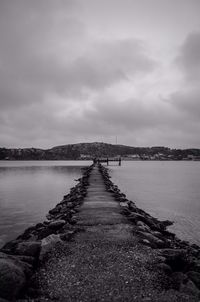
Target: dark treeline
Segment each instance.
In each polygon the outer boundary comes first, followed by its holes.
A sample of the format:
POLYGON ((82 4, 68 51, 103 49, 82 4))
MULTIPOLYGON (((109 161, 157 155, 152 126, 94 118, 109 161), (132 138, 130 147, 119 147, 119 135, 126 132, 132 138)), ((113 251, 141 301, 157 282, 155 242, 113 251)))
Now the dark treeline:
POLYGON ((68 160, 85 159, 89 159, 95 157, 106 157, 121 156, 128 157, 132 155, 137 155, 139 159, 155 159, 168 159, 177 160, 188 159, 192 159, 200 157, 200 149, 172 149, 165 147, 135 147, 120 145, 115 145, 103 143, 80 143, 78 144, 72 144, 61 146, 54 147, 50 149, 24 148, 23 149, 19 148, 7 149, 9 148, 0 148, 0 160, 68 160))

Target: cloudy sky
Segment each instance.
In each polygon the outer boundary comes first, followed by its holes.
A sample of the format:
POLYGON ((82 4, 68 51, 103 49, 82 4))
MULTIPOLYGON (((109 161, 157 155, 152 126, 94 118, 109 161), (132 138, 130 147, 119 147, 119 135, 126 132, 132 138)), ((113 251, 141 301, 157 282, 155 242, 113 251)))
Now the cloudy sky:
POLYGON ((162 145, 179 148, 200 147, 200 0, 194 0, 33 0, 0 0, 0 147, 39 147, 46 148, 67 143, 102 141, 115 144, 116 136, 118 143, 136 146, 149 146, 162 145))

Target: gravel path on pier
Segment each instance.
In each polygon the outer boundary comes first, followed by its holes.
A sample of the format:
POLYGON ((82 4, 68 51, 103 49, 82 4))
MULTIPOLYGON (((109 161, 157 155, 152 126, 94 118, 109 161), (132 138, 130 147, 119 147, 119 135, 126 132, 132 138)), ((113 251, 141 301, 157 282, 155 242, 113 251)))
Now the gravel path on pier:
POLYGON ((58 245, 56 249, 52 250, 50 256, 36 274, 35 279, 40 292, 39 298, 31 301, 63 301, 70 302, 111 301, 124 302, 129 301, 146 302, 157 301, 161 302, 192 301, 184 295, 173 290, 166 291, 169 281, 165 273, 157 269, 156 264, 159 262, 155 251, 148 247, 141 245, 133 234, 131 226, 125 216, 120 213, 120 209, 118 204, 114 199, 111 193, 107 192, 101 175, 96 166, 92 172, 90 178, 90 185, 88 189, 88 194, 84 201, 77 216, 77 227, 81 227, 82 231, 78 232, 71 242, 64 242, 58 245))

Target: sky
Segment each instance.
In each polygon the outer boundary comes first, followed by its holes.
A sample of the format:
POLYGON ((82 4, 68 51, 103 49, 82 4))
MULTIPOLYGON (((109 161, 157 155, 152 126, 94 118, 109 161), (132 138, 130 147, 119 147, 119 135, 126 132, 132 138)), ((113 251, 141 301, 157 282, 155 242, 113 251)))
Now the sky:
POLYGON ((48 148, 58 145, 83 142, 102 142, 123 144, 133 146, 167 146, 173 148, 200 148, 200 0, 51 0, 0 0, 0 147, 27 147, 48 148))

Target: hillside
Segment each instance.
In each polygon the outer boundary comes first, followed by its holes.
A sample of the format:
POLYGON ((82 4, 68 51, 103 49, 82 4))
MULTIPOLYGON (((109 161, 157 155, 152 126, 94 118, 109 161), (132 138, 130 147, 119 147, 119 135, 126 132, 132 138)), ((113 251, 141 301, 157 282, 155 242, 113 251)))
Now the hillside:
POLYGON ((57 146, 50 149, 24 148, 25 149, 19 148, 10 149, 6 148, 0 148, 0 160, 67 160, 86 159, 90 159, 96 157, 109 157, 118 156, 127 157, 136 156, 136 158, 145 160, 152 159, 174 159, 172 160, 191 159, 198 158, 200 155, 200 149, 187 149, 183 150, 179 149, 172 149, 165 147, 134 147, 122 145, 114 145, 105 143, 95 142, 93 143, 82 143, 65 145, 61 146, 57 146))

